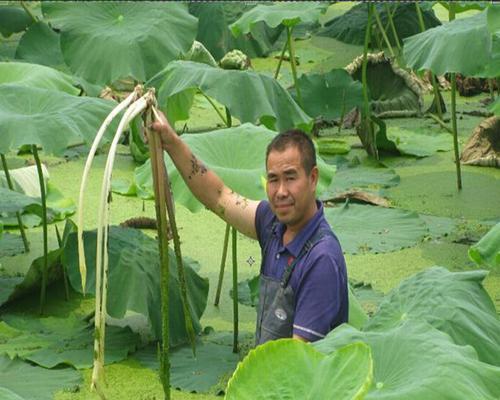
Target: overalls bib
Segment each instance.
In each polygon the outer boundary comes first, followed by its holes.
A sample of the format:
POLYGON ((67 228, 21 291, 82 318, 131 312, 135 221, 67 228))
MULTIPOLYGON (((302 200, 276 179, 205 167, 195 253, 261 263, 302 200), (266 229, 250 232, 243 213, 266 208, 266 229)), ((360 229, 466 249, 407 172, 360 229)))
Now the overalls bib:
MULTIPOLYGON (((256 340, 256 345, 262 344, 270 340, 292 337, 295 308, 295 296, 292 287, 288 284, 294 268, 298 261, 302 258, 325 236, 334 236, 330 230, 318 228, 320 229, 306 242, 296 258, 286 267, 280 280, 273 277, 264 276, 261 272, 260 279, 259 306, 257 315, 256 340)), ((261 271, 262 271, 271 237, 270 234, 262 252, 262 260, 261 271)), ((275 223, 272 228, 272 232, 277 224, 275 223)))

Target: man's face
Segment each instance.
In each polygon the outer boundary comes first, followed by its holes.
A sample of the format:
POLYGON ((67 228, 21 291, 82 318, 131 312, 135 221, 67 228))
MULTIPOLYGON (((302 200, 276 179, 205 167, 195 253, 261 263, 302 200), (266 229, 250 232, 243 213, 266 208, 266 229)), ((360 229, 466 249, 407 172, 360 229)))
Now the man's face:
POLYGON ((318 177, 318 171, 316 166, 308 176, 303 167, 300 152, 296 146, 287 146, 284 151, 271 151, 268 156, 267 163, 267 183, 266 188, 267 194, 272 210, 277 217, 279 221, 290 227, 298 230, 304 226, 310 218, 312 218, 317 209, 315 199, 315 193, 318 177))

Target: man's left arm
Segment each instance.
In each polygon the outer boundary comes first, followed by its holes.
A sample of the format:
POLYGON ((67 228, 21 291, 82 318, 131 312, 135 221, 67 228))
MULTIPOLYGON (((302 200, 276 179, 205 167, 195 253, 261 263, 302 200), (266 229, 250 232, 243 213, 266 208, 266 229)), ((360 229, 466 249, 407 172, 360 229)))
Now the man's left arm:
POLYGON ((343 305, 347 295, 347 286, 345 269, 345 265, 338 265, 338 263, 331 254, 321 254, 315 259, 303 278, 302 278, 296 293, 296 303, 293 328, 293 337, 300 340, 309 341, 315 341, 323 338, 330 330, 334 322, 342 318, 340 315, 345 309, 347 304, 343 305))

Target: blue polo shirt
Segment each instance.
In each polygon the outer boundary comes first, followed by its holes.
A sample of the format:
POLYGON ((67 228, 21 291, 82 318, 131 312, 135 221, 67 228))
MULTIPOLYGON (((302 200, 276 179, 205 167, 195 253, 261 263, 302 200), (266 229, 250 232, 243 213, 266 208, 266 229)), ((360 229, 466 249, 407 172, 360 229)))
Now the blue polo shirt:
MULTIPOLYGON (((331 236, 327 235, 321 239, 310 251, 297 262, 289 282, 295 294, 295 309, 293 329, 293 333, 312 341, 322 339, 330 330, 347 321, 348 317, 348 303, 347 276, 345 262, 339 242, 335 235, 331 236)), ((286 229, 285 225, 279 222, 272 228, 277 219, 272 212, 268 201, 261 201, 257 209, 255 223, 258 238, 261 248, 270 240, 265 258, 261 268, 261 274, 280 280, 287 265, 298 256, 306 241, 311 238, 319 228, 331 229, 324 216, 322 203, 317 201, 318 211, 293 240, 284 247, 283 242, 283 235, 286 229)))

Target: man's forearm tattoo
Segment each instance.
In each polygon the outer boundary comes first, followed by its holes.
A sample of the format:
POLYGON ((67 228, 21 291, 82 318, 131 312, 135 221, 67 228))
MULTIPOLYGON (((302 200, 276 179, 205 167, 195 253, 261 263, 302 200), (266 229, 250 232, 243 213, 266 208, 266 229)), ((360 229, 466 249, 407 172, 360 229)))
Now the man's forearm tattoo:
POLYGON ((235 192, 232 190, 231 189, 231 193, 235 198, 235 205, 240 206, 244 209, 248 206, 248 199, 235 192))
POLYGON ((192 154, 190 159, 191 165, 191 171, 189 175, 188 174, 188 179, 192 179, 195 175, 199 174, 204 175, 207 171, 207 169, 205 165, 201 162, 192 154))

